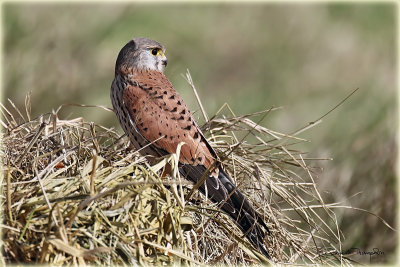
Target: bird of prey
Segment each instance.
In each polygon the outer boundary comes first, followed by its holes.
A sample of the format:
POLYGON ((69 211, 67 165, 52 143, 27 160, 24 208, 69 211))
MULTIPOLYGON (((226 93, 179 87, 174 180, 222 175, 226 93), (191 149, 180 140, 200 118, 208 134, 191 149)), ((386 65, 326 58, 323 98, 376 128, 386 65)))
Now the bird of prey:
POLYGON ((207 177, 198 189, 212 201, 218 204, 220 209, 230 216, 235 222, 254 247, 268 258, 271 258, 264 245, 265 232, 269 233, 268 228, 261 217, 242 193, 237 188, 229 176, 217 162, 217 154, 203 135, 190 111, 171 83, 163 73, 167 60, 164 47, 159 43, 153 40, 145 38, 133 38, 120 51, 116 61, 115 76, 111 86, 111 99, 114 110, 124 131, 136 149, 140 149, 141 154, 159 157, 177 152, 177 145, 183 142, 179 159, 179 171, 183 176, 196 184, 202 179, 204 173, 207 177))

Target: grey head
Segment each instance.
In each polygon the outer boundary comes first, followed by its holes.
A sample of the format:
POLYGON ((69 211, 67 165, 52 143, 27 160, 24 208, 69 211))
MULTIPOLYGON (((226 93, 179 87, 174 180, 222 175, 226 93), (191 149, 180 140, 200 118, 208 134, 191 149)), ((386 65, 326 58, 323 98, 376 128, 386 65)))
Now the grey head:
POLYGON ((146 38, 139 37, 141 38, 135 38, 131 40, 123 47, 119 53, 116 63, 115 71, 116 73, 123 68, 131 68, 139 70, 154 70, 162 72, 167 64, 167 59, 165 56, 165 48, 159 43, 153 40, 146 38))

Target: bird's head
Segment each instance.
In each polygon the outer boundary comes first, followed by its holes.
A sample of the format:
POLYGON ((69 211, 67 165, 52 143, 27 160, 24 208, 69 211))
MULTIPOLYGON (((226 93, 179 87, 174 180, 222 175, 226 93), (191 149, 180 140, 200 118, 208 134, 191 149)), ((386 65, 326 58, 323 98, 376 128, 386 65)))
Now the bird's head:
POLYGON ((146 38, 134 38, 127 43, 120 51, 116 63, 116 67, 115 69, 116 73, 124 68, 129 69, 131 68, 139 70, 154 70, 162 72, 167 64, 167 59, 165 55, 165 48, 159 43, 153 40, 146 38))

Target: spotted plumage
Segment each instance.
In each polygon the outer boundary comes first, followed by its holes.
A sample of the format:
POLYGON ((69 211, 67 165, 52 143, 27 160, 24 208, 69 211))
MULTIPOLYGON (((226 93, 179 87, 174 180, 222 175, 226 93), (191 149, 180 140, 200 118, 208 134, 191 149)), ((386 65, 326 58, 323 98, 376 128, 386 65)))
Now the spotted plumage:
MULTIPOLYGON (((115 76, 111 88, 111 98, 114 110, 123 129, 132 143, 143 155, 162 156, 176 152, 178 145, 183 142, 181 149, 179 161, 179 169, 182 175, 195 183, 199 182, 206 170, 216 165, 217 155, 204 137, 189 109, 162 71, 167 64, 164 47, 157 42, 144 38, 134 38, 123 47, 118 56, 115 69, 115 76)), ((214 202, 218 203, 222 209, 235 221, 252 244, 268 257, 270 257, 264 246, 265 231, 269 231, 262 218, 254 209, 245 197, 235 186, 231 179, 221 167, 213 168, 199 190, 214 202)))

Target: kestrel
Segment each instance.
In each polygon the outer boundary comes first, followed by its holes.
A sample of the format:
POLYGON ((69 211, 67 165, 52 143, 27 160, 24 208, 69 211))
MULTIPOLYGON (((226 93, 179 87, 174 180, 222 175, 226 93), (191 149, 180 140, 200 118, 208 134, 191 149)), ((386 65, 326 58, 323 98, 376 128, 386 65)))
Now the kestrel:
POLYGON ((264 246, 265 231, 270 233, 262 218, 255 210, 243 194, 237 189, 232 180, 219 163, 216 153, 203 135, 190 111, 171 83, 163 73, 168 60, 165 56, 165 48, 158 42, 145 38, 133 38, 120 50, 115 67, 115 77, 111 86, 111 99, 114 110, 124 131, 136 149, 140 149, 141 155, 151 155, 157 157, 168 155, 176 152, 178 144, 183 143, 179 159, 179 171, 183 176, 196 184, 202 179, 203 174, 208 175, 198 189, 233 219, 252 245, 270 259, 270 256, 264 246))

